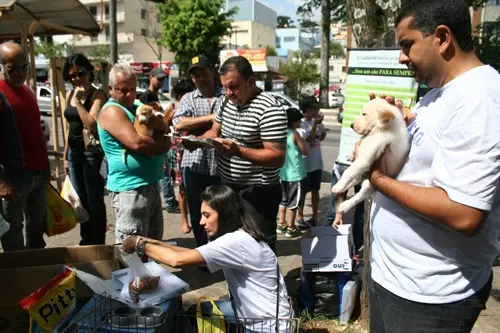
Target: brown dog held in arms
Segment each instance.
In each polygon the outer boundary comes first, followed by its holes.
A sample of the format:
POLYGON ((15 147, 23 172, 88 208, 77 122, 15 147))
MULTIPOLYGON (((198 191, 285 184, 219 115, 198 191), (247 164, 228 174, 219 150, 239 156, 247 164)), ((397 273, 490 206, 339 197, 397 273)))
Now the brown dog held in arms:
POLYGON ((157 142, 162 142, 164 139, 165 130, 164 115, 162 112, 156 111, 154 107, 149 105, 142 105, 137 108, 136 113, 136 117, 134 121, 133 125, 137 133, 141 135, 147 136, 153 138, 157 142))

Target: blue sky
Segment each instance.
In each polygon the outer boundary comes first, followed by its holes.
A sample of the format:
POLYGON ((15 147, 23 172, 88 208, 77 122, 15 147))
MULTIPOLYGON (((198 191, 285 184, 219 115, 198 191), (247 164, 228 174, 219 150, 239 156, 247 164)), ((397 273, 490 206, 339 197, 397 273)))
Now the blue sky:
MULTIPOLYGON (((289 16, 297 23, 296 9, 302 4, 300 3, 306 2, 303 0, 256 0, 277 11, 277 15, 289 16)), ((313 19, 319 20, 320 16, 319 9, 314 15, 313 19)))

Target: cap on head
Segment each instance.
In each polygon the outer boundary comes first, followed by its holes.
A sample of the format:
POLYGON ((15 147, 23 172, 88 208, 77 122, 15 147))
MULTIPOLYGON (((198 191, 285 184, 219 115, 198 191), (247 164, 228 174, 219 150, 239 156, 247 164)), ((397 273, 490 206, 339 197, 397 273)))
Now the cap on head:
POLYGON ((164 71, 161 67, 157 67, 153 68, 150 74, 152 74, 150 75, 159 79, 162 79, 166 77, 167 76, 164 71))
POLYGON ((316 99, 314 96, 308 96, 303 98, 299 105, 301 110, 304 112, 311 108, 320 108, 320 104, 316 99))
POLYGON ((195 68, 209 69, 213 67, 212 66, 209 60, 206 56, 202 55, 200 55, 193 57, 190 61, 189 65, 189 69, 188 71, 191 75, 191 71, 195 68))

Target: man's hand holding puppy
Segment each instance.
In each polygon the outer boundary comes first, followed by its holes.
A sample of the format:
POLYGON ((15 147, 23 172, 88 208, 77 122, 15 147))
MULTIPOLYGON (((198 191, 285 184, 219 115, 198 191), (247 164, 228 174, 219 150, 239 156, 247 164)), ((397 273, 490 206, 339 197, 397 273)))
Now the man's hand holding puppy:
MULTIPOLYGON (((487 216, 484 211, 461 204, 450 199, 446 191, 439 187, 426 187, 413 185, 409 183, 398 181, 386 175, 387 166, 384 163, 387 152, 387 147, 384 153, 373 165, 369 175, 370 182, 374 188, 404 207, 433 221, 439 221, 460 232, 467 236, 471 236, 475 233, 487 216)), ((388 97, 381 95, 380 97, 385 99, 402 109, 403 104, 401 100, 396 100, 392 97, 388 97)), ((409 113, 405 119, 408 126, 417 118, 415 114, 409 113)), ((375 94, 370 94, 370 99, 374 98, 375 94)))

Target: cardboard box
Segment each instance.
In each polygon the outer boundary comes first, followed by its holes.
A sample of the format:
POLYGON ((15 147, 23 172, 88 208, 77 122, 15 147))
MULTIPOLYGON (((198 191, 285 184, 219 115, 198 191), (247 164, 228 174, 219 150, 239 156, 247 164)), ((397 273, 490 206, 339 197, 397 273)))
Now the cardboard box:
POLYGON ((350 224, 341 225, 336 228, 330 226, 324 227, 312 227, 310 237, 303 236, 301 240, 301 246, 303 270, 307 272, 348 272, 352 271, 353 265, 352 257, 354 252, 353 246, 352 229, 350 224))
MULTIPOLYGON (((120 268, 120 264, 115 253, 118 249, 114 246, 80 246, 61 248, 53 248, 0 253, 0 333, 24 333, 29 331, 29 313, 20 308, 19 301, 47 283, 67 265, 73 266, 79 269, 106 279, 111 278, 111 272, 120 268)), ((83 283, 77 279, 76 284, 76 299, 93 296, 93 292, 83 283)))

